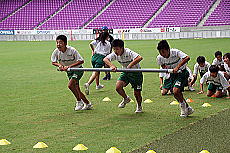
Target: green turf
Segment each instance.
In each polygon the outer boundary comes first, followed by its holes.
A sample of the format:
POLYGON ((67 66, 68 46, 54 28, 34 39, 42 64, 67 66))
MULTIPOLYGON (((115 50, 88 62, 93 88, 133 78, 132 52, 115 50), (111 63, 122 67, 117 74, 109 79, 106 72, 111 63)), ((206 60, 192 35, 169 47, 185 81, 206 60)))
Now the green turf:
POLYGON ((159 153, 195 153, 199 152, 203 150, 207 150, 211 153, 228 153, 230 148, 229 146, 230 142, 230 132, 229 127, 230 117, 229 119, 230 113, 230 109, 226 109, 216 115, 212 116, 209 117, 197 122, 197 123, 189 125, 188 127, 180 129, 176 132, 172 134, 164 136, 162 139, 152 142, 152 143, 140 148, 136 150, 129 153, 145 153, 149 150, 153 150, 159 153))
MULTIPOLYGON (((114 146, 124 152, 129 152, 153 141, 161 138, 178 130, 205 118, 220 111, 225 108, 229 108, 229 100, 225 99, 221 99, 209 98, 204 95, 198 95, 194 92, 184 91, 185 98, 192 98, 195 102, 190 105, 197 111, 190 117, 185 119, 178 117, 179 113, 179 107, 168 104, 175 99, 171 96, 160 96, 158 73, 144 73, 143 95, 143 99, 152 99, 154 103, 143 104, 144 110, 144 114, 134 114, 135 108, 135 103, 128 104, 126 108, 122 109, 116 108, 121 99, 114 90, 117 77, 120 73, 113 73, 111 81, 101 81, 106 87, 99 91, 95 91, 95 83, 91 87, 91 92, 88 98, 94 105, 94 110, 74 112, 74 98, 67 86, 68 81, 65 72, 57 72, 50 62, 50 56, 55 47, 55 41, 50 41, 46 42, 0 42, 0 63, 1 67, 0 108, 1 117, 0 122, 0 139, 6 139, 12 143, 12 145, 4 146, 0 146, 0 152, 17 152, 29 153, 33 152, 62 153, 70 152, 74 146, 80 143, 86 145, 89 149, 86 153, 102 153, 114 146), (39 141, 45 142, 49 147, 41 150, 31 148, 39 141), (201 105, 205 102, 209 102, 213 106, 209 108, 202 108, 201 105), (112 102, 102 102, 102 98, 109 96, 112 102)), ((229 51, 229 39, 185 39, 181 40, 168 40, 171 46, 182 50, 192 57, 189 66, 192 70, 197 56, 202 55, 206 56, 207 60, 211 62, 214 57, 214 52, 219 49, 225 53, 229 51)), ((158 41, 153 40, 125 41, 127 47, 139 53, 145 59, 141 62, 142 68, 158 68, 156 61, 157 52, 156 47, 158 41)), ((88 46, 89 41, 74 41, 68 43, 78 50, 85 60, 84 67, 90 67, 91 52, 88 46)), ((81 85, 87 81, 91 74, 90 72, 86 72, 81 80, 81 85)), ((125 90, 133 99, 133 91, 129 85, 125 90)))

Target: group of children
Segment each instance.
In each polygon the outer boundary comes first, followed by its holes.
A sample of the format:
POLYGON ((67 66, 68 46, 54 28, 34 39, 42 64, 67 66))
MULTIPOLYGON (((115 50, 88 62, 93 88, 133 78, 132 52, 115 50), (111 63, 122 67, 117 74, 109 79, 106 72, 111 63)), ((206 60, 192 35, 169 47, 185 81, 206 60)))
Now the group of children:
MULTIPOLYGON (((173 69, 173 73, 164 75, 166 75, 162 81, 162 95, 167 94, 168 90, 172 92, 174 96, 180 104, 181 112, 179 116, 186 117, 194 112, 193 108, 186 102, 183 96, 184 87, 187 86, 192 87, 196 80, 198 72, 199 71, 202 76, 201 83, 201 94, 203 91, 203 82, 209 82, 208 92, 208 96, 216 95, 216 97, 220 97, 224 95, 219 93, 222 88, 230 92, 229 77, 230 79, 230 53, 224 54, 224 64, 225 72, 219 72, 219 68, 215 65, 209 66, 203 57, 197 57, 197 63, 194 67, 194 74, 192 78, 186 65, 190 58, 187 54, 177 49, 171 49, 167 41, 163 40, 158 43, 157 48, 159 52, 157 58, 157 62, 162 69, 173 69), (206 69, 206 64, 208 65, 206 69)), ((73 67, 81 68, 84 61, 83 59, 76 49, 67 45, 67 37, 64 35, 59 35, 56 39, 56 45, 57 47, 52 54, 51 59, 53 65, 59 67, 59 71, 66 71, 69 79, 68 87, 72 92, 76 98, 76 104, 75 111, 92 109, 92 105, 81 91, 79 85, 79 81, 83 75, 84 71, 67 71, 67 69, 73 67)), ((96 40, 91 43, 93 52, 92 61, 93 68, 100 68, 106 65, 112 69, 116 73, 117 67, 111 62, 115 60, 121 64, 123 68, 132 69, 132 68, 139 69, 141 68, 139 63, 143 59, 139 54, 133 51, 128 48, 124 48, 124 42, 118 38, 109 43, 109 33, 105 31, 100 34, 100 39, 96 40), (112 48, 114 52, 110 52, 112 48)), ((123 72, 118 79, 116 85, 116 92, 123 98, 121 102, 118 106, 120 108, 124 108, 131 100, 129 96, 125 92, 124 88, 130 83, 134 91, 134 95, 137 102, 135 113, 142 113, 142 98, 141 94, 143 81, 143 76, 141 72, 123 72)), ((99 84, 99 76, 100 72, 93 72, 93 73, 88 82, 84 84, 86 94, 89 94, 89 85, 96 79, 96 90, 104 87, 99 84)), ((219 56, 216 62, 219 63, 219 56)))

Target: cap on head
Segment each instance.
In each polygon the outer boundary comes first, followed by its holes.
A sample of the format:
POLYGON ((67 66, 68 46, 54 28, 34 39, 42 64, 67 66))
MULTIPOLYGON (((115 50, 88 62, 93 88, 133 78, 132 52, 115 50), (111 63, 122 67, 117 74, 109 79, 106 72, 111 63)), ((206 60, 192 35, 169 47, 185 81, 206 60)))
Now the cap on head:
POLYGON ((103 30, 108 30, 108 27, 107 26, 103 26, 102 29, 103 30))

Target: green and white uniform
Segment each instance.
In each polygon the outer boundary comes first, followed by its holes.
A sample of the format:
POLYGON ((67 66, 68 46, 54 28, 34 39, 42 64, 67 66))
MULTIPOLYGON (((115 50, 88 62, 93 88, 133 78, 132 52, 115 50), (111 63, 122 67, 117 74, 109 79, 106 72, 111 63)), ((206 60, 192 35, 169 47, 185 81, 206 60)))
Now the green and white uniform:
MULTIPOLYGON (((184 64, 184 65, 180 67, 181 73, 174 73, 170 74, 170 77, 164 80, 164 83, 163 88, 170 89, 171 89, 174 87, 181 89, 181 91, 183 91, 185 86, 187 85, 188 81, 189 73, 185 66, 188 64, 184 64)), ((162 57, 164 56, 158 55, 157 58, 157 63, 161 66, 166 66, 168 70, 169 69, 173 69, 188 55, 177 49, 172 49, 174 48, 170 49, 170 56, 167 58, 162 57)))
POLYGON ((224 67, 227 74, 230 75, 230 66, 229 68, 228 64, 224 63, 224 67))
MULTIPOLYGON (((54 62, 60 63, 60 64, 64 66, 68 66, 72 64, 77 62, 78 61, 82 61, 84 60, 81 56, 76 49, 70 46, 66 46, 67 48, 65 52, 64 53, 57 48, 54 50, 51 56, 51 61, 54 62)), ((75 80, 79 81, 83 75, 84 72, 82 71, 69 71, 71 72, 67 72, 67 75, 69 79, 77 79, 75 80)), ((78 68, 82 67, 81 63, 80 65, 79 65, 73 67, 78 68)))
MULTIPOLYGON (((130 83, 134 89, 135 90, 142 90, 143 77, 142 72, 122 72, 119 78, 117 79, 123 81, 128 84, 130 83)), ((127 48, 124 48, 124 53, 120 56, 117 55, 113 52, 105 57, 112 61, 117 60, 122 66, 123 68, 127 68, 127 67, 133 60, 139 56, 139 54, 127 48)), ((139 63, 138 63, 131 68, 133 69, 139 69, 141 68, 139 63)))
POLYGON ((105 64, 103 60, 109 53, 110 55, 111 49, 111 45, 109 41, 105 41, 105 44, 101 43, 103 42, 98 42, 97 44, 96 40, 94 43, 94 41, 90 43, 93 45, 96 45, 94 52, 94 56, 93 54, 92 59, 91 61, 94 68, 102 68, 105 64))
POLYGON ((226 89, 230 86, 229 83, 224 76, 223 73, 219 72, 217 73, 217 77, 212 77, 210 74, 210 72, 206 72, 200 80, 200 83, 203 84, 205 83, 203 82, 207 82, 209 83, 208 90, 210 90, 214 92, 217 90, 223 90, 223 89, 225 90, 226 89))
POLYGON ((217 58, 215 58, 212 63, 212 65, 218 65, 219 66, 224 65, 224 62, 222 58, 220 62, 217 58))
POLYGON ((197 62, 194 66, 194 69, 193 74, 198 75, 198 71, 199 72, 201 77, 207 72, 208 72, 210 65, 210 63, 206 61, 205 60, 205 64, 204 67, 199 66, 199 65, 197 62))

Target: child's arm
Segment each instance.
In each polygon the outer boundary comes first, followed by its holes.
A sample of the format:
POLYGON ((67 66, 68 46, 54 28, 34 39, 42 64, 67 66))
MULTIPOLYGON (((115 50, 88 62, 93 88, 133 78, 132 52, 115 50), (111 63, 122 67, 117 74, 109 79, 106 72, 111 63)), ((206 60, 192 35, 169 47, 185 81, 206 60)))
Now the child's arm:
POLYGON ((195 74, 193 74, 193 77, 190 83, 189 84, 190 86, 194 86, 193 85, 197 79, 197 75, 195 74))
POLYGON ((183 58, 181 62, 173 69, 173 73, 177 73, 177 72, 181 66, 182 66, 190 60, 190 57, 189 56, 185 56, 187 57, 183 58))
POLYGON ((139 55, 140 56, 138 56, 126 67, 129 68, 130 68, 140 62, 143 58, 139 55))
POLYGON ((203 84, 200 83, 200 92, 196 93, 199 94, 203 94, 204 92, 203 88, 203 84))
POLYGON ((94 53, 94 46, 91 44, 89 44, 90 47, 92 51, 92 56, 94 53))
POLYGON ((163 85, 163 77, 159 77, 160 79, 160 89, 162 89, 163 85))
POLYGON ((59 63, 56 62, 52 62, 52 65, 56 66, 56 68, 57 66, 60 71, 65 71, 63 70, 64 66, 59 63))
POLYGON ((111 62, 108 58, 105 57, 103 60, 107 66, 108 65, 113 71, 116 71, 117 69, 117 67, 113 64, 111 62))
POLYGON ((64 66, 63 69, 63 71, 67 71, 67 69, 73 67, 84 63, 84 60, 81 60, 77 61, 77 62, 72 64, 68 66, 64 66))
POLYGON ((199 94, 203 94, 204 92, 203 88, 203 84, 206 82, 208 73, 207 71, 200 80, 200 92, 196 93, 199 94))
POLYGON ((230 99, 230 86, 227 88, 228 92, 228 96, 225 98, 230 99))

